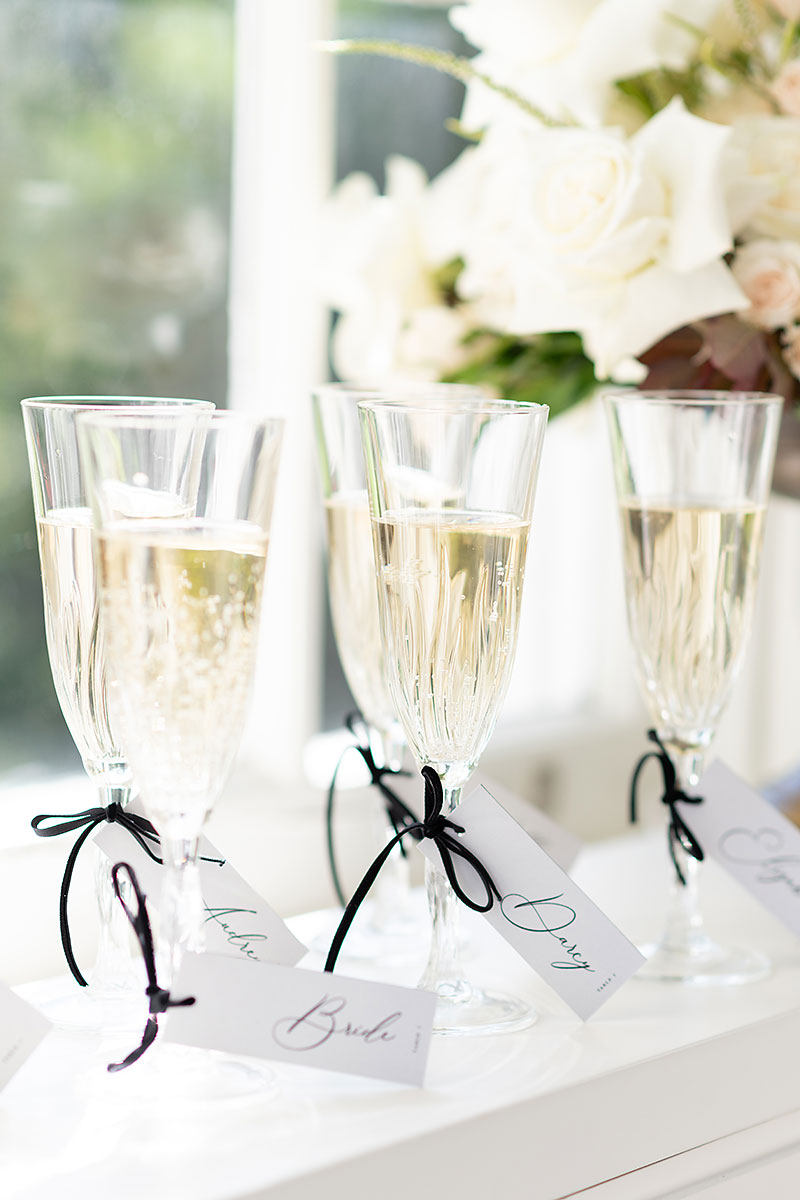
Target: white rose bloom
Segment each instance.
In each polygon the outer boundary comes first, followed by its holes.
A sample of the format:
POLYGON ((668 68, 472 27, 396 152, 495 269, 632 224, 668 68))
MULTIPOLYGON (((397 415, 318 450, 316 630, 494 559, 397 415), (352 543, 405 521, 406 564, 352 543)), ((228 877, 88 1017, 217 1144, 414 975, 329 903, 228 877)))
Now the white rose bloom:
POLYGON ((771 330, 790 325, 800 314, 800 246, 794 242, 759 239, 745 245, 738 250, 732 265, 733 274, 750 302, 750 307, 740 312, 743 319, 760 328, 771 330))
POLYGON ((479 193, 464 252, 466 267, 458 286, 465 298, 494 302, 495 325, 523 335, 569 328, 580 332, 601 376, 609 375, 622 359, 638 355, 674 329, 693 320, 746 306, 746 300, 721 256, 733 247, 724 201, 720 166, 729 131, 694 117, 676 100, 628 140, 614 130, 545 129, 534 125, 493 127, 472 154, 471 170, 479 193))
MULTIPOLYGON (((386 162, 386 195, 380 196, 372 179, 364 174, 352 174, 336 188, 325 209, 321 225, 319 282, 325 300, 341 314, 333 337, 332 356, 340 377, 385 384, 398 377, 436 378, 461 364, 465 356, 461 341, 471 324, 466 308, 450 309, 441 304, 433 275, 456 251, 449 253, 442 237, 434 234, 430 210, 436 193, 419 164, 395 155, 386 162)), ((457 215, 456 194, 449 197, 454 219, 457 215)))
MULTIPOLYGON (((557 118, 573 118, 584 124, 599 124, 608 118, 608 107, 615 95, 614 82, 660 66, 682 69, 696 49, 696 38, 671 18, 677 16, 705 29, 727 0, 596 0, 470 0, 451 9, 450 20, 482 53, 474 60, 475 66, 495 81, 512 87, 533 103, 557 118)), ((468 128, 484 128, 499 116, 508 118, 509 103, 478 82, 470 85, 462 120, 468 128)))
POLYGON ((729 170, 730 177, 729 206, 734 230, 781 239, 800 239, 800 117, 764 115, 734 121, 729 170))

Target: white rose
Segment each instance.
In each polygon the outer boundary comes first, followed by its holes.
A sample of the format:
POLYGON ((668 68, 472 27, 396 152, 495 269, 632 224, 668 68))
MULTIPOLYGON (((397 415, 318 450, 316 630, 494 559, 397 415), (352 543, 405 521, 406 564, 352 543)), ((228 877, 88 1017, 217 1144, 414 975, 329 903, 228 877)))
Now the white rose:
MULTIPOLYGON (((723 0, 591 0, 469 0, 450 9, 450 20, 482 52, 473 60, 476 67, 495 81, 511 86, 531 102, 557 118, 573 118, 584 124, 602 124, 615 97, 614 81, 663 66, 681 70, 696 50, 696 37, 679 25, 676 16, 704 29, 725 4, 723 0)), ((470 86, 462 121, 470 128, 482 128, 509 113, 509 103, 476 82, 470 86)))
POLYGON ((796 117, 800 115, 800 60, 793 60, 784 66, 771 86, 771 92, 785 114, 796 117))
POLYGON ((747 302, 721 257, 733 244, 725 207, 720 166, 729 131, 689 115, 680 102, 673 102, 629 140, 614 131, 504 127, 493 127, 472 154, 472 170, 478 194, 471 226, 465 236, 465 269, 458 287, 468 299, 494 300, 498 326, 523 335, 568 328, 581 332, 600 375, 608 375, 620 360, 638 355, 667 333, 689 321, 744 306, 747 302))
POLYGON ((364 306, 340 316, 332 340, 332 359, 338 375, 342 378, 385 386, 407 379, 436 380, 461 366, 468 357, 462 340, 472 326, 465 306, 454 309, 439 305, 405 311, 385 298, 381 303, 364 306))
POLYGON ((452 309, 441 303, 435 273, 460 251, 461 213, 470 196, 448 172, 430 186, 420 165, 395 156, 387 161, 385 195, 379 195, 372 179, 362 174, 349 175, 335 190, 326 207, 321 224, 319 281, 325 300, 341 314, 332 339, 332 357, 338 374, 346 379, 386 384, 401 378, 435 379, 461 365, 467 357, 462 340, 478 319, 465 304, 452 309))
POLYGON ((381 295, 391 296, 407 309, 437 302, 432 276, 433 267, 428 258, 424 231, 428 189, 427 175, 418 164, 396 155, 387 161, 385 195, 379 195, 372 179, 364 174, 352 174, 336 188, 326 207, 320 224, 319 279, 323 295, 333 308, 346 312, 374 301, 381 295))
POLYGON ((730 187, 729 200, 733 230, 777 238, 800 240, 800 118, 788 116, 760 116, 734 121, 730 160, 730 187))
POLYGON ((771 330, 788 325, 800 314, 800 246, 793 242, 781 242, 768 239, 760 239, 749 243, 739 249, 732 265, 733 274, 750 302, 750 306, 740 314, 745 321, 764 329, 771 330))

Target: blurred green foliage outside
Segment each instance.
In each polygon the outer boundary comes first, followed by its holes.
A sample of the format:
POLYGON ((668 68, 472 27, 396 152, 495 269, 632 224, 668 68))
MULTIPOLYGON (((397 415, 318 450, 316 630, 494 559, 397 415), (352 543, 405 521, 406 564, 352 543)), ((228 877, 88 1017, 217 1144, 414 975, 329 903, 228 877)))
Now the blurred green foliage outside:
POLYGON ((38 563, 29 478, 19 406, 23 396, 61 394, 193 395, 224 403, 227 371, 227 283, 233 69, 233 0, 4 0, 0 6, 0 48, 4 80, 0 136, 0 446, 0 771, 28 764, 56 768, 79 764, 55 700, 45 648, 38 563))

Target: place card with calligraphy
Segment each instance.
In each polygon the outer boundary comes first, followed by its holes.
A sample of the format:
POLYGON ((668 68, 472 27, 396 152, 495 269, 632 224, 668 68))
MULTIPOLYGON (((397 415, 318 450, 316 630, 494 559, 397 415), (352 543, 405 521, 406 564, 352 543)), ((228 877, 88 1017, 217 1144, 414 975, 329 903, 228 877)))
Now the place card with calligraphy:
POLYGON ((565 871, 569 872, 582 849, 583 844, 580 839, 557 822, 545 812, 520 795, 491 778, 477 769, 470 778, 470 793, 474 787, 483 786, 517 822, 548 854, 565 871))
POLYGON ((0 984, 0 1090, 6 1085, 30 1056, 52 1027, 50 1022, 39 1012, 4 984, 0 984))
POLYGON ((194 1006, 171 1010, 165 1033, 166 1040, 203 1048, 420 1086, 423 1082, 431 1036, 436 999, 430 992, 302 969, 263 963, 249 966, 242 960, 208 954, 185 954, 175 985, 175 993, 197 997, 194 1006))
POLYGON ((720 761, 715 761, 704 774, 700 787, 703 801, 685 810, 687 822, 706 855, 718 863, 796 935, 800 937, 800 829, 720 761))
MULTIPOLYGON (((531 836, 514 820, 483 786, 467 796, 447 818, 464 829, 458 840, 484 865, 500 896, 483 916, 583 1020, 591 1016, 645 961, 639 951, 531 836)), ((472 865, 458 857, 458 882, 470 899, 485 895, 484 887, 472 865)), ((418 846, 423 854, 438 865, 440 855, 433 841, 426 838, 418 846)))
MULTIPOLYGON (((250 961, 295 965, 307 952, 307 948, 294 936, 280 917, 219 852, 206 837, 200 839, 198 866, 204 907, 204 933, 206 948, 212 953, 233 955, 250 961)), ((124 828, 117 824, 105 824, 95 838, 95 843, 112 862, 124 861, 133 866, 143 890, 157 907, 163 875, 161 864, 151 859, 124 828)), ((153 849, 158 853, 158 843, 154 842, 153 849)))

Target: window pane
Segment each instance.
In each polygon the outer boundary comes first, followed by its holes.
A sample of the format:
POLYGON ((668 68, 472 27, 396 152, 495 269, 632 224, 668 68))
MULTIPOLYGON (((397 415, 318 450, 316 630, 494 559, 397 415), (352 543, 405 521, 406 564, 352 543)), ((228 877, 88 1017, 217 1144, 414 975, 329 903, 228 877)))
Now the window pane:
POLYGON ((4 70, 3 118, 0 129, 3 236, 0 240, 0 430, 6 463, 0 482, 0 692, 0 770, 31 760, 79 765, 53 692, 45 646, 36 543, 19 401, 25 395, 88 394, 196 395, 224 402, 227 374, 227 273, 233 69, 233 0, 4 0, 0 8, 0 49, 4 70))

